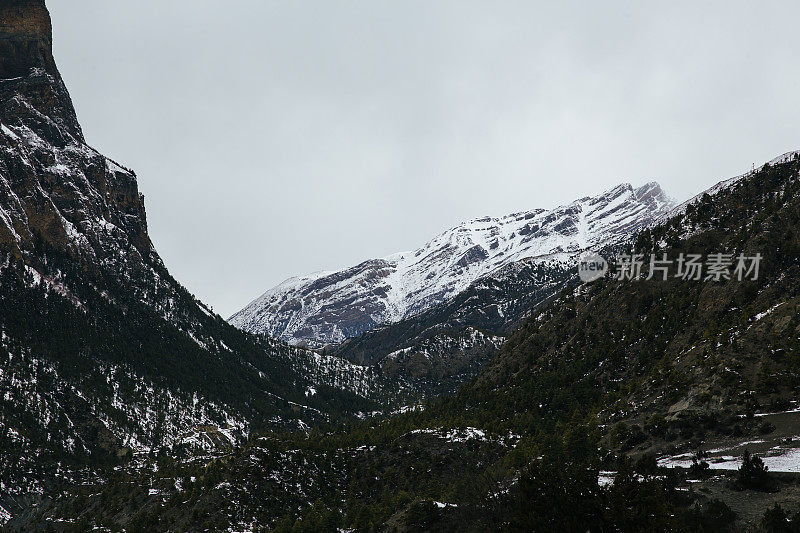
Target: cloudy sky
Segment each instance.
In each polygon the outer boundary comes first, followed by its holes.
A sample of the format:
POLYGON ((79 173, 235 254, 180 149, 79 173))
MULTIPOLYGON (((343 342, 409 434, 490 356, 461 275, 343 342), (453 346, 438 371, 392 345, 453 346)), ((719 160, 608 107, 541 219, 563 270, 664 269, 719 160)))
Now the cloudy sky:
POLYGON ((226 317, 270 287, 293 275, 348 266, 365 259, 417 247, 441 231, 467 219, 559 205, 627 181, 635 185, 657 179, 673 197, 684 199, 724 178, 800 146, 800 67, 798 63, 800 6, 797 2, 652 2, 416 1, 128 0, 48 0, 54 23, 55 53, 90 144, 137 172, 146 201, 151 237, 174 276, 226 317))

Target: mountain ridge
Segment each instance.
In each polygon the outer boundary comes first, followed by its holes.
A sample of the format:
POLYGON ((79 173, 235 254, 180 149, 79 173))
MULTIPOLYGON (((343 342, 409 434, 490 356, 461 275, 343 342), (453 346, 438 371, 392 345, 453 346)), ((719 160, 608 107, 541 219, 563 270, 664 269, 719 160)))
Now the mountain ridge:
POLYGON ((791 150, 769 160, 760 166, 742 174, 721 181, 676 206, 661 220, 658 223, 664 222, 670 218, 683 214, 687 207, 692 204, 696 203, 705 195, 714 195, 734 185, 738 182, 750 176, 765 165, 774 165, 784 163, 791 160, 798 154, 800 154, 800 150, 791 150))
POLYGON ((522 259, 543 258, 559 254, 573 254, 593 246, 622 239, 668 211, 675 203, 655 181, 635 188, 628 183, 621 184, 595 197, 587 196, 551 210, 537 209, 499 217, 484 217, 465 222, 441 233, 416 250, 365 261, 355 266, 337 271, 323 271, 305 276, 290 278, 262 295, 229 319, 231 323, 247 331, 272 335, 294 344, 306 343, 315 346, 341 342, 379 326, 413 316, 462 292, 474 282, 522 259))

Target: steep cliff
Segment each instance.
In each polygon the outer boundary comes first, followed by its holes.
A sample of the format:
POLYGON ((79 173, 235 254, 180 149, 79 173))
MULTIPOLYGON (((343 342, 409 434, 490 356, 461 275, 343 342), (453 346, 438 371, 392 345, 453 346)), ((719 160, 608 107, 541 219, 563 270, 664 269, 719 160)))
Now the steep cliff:
POLYGON ((1 1, 0 6, 0 312, 0 520, 49 484, 95 474, 100 467, 127 462, 134 454, 167 449, 175 453, 230 445, 258 426, 304 427, 378 407, 373 398, 395 397, 402 387, 388 386, 374 370, 246 334, 229 325, 192 296, 170 275, 149 239, 143 195, 139 191, 135 174, 86 145, 69 95, 54 62, 50 18, 42 1, 1 1))

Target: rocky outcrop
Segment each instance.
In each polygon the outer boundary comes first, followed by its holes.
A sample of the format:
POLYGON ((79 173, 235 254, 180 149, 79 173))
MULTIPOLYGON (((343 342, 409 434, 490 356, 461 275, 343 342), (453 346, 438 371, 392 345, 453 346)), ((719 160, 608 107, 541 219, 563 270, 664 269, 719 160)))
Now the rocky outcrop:
POLYGON ((159 262, 148 237, 143 197, 139 192, 134 173, 113 162, 85 144, 72 102, 53 59, 51 26, 49 14, 42 1, 4 1, 0 6, 0 139, 0 247, 20 256, 32 250, 40 240, 52 247, 73 257, 86 267, 94 269, 101 265, 109 266, 116 272, 125 271, 135 263, 159 262))
MULTIPOLYGON (((0 102, 4 102, 4 115, 26 111, 10 98, 15 90, 24 89, 28 102, 45 115, 68 131, 71 136, 81 141, 83 137, 70 99, 57 68, 53 55, 52 27, 50 17, 43 0, 0 0, 0 80, 3 80, 4 90, 0 97, 0 102), (36 71, 39 76, 31 76, 36 71)), ((63 144, 67 139, 60 139, 63 144)))
POLYGON ((43 0, 3 0, 0 4, 0 77, 5 78, 23 76, 27 74, 31 68, 38 67, 43 68, 51 72, 55 72, 55 64, 52 53, 52 30, 50 17, 43 0))
POLYGON ((3 77, 0 81, 0 381, 0 479, 0 530, 11 514, 19 516, 49 487, 70 486, 78 477, 95 476, 112 461, 127 460, 129 450, 191 450, 235 442, 250 427, 301 427, 373 410, 401 395, 402 387, 383 378, 378 371, 240 332, 199 302, 169 274, 149 240, 143 199, 133 173, 85 144, 69 95, 53 62, 49 18, 42 2, 0 2, 3 77))

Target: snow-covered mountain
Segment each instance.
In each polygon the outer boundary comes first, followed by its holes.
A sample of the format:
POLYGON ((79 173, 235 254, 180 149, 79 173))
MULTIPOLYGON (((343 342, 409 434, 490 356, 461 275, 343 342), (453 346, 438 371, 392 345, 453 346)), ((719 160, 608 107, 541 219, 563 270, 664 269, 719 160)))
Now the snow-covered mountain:
POLYGON ((230 318, 231 323, 246 331, 272 335, 292 343, 318 345, 342 342, 383 324, 392 323, 417 314, 461 293, 473 283, 515 262, 532 258, 551 259, 558 256, 571 256, 580 251, 624 240, 641 228, 662 217, 676 205, 654 181, 637 188, 622 184, 596 197, 587 197, 549 211, 541 209, 495 218, 487 217, 464 223, 439 235, 419 249, 365 262, 342 271, 317 273, 288 280, 267 292, 230 318))

